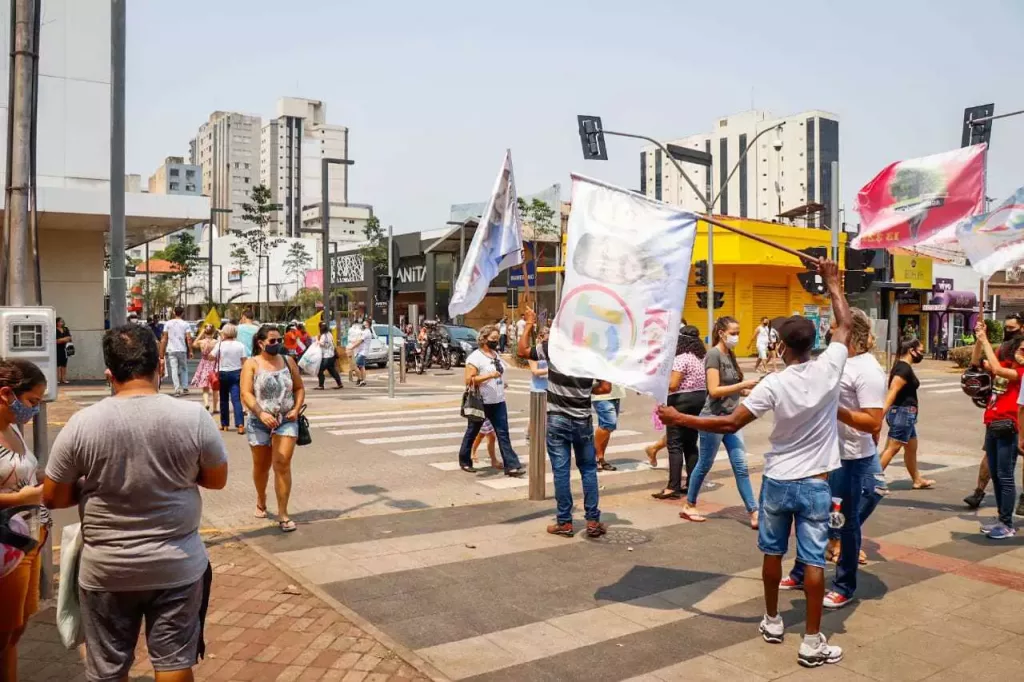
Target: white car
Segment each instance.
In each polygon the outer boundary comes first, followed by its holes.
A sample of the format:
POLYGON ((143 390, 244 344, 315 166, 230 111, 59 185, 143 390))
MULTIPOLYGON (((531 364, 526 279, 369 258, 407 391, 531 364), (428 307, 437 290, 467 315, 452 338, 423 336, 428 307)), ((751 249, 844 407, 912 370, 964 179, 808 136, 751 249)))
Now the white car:
MULTIPOLYGON (((401 353, 404 348, 405 342, 405 335, 401 330, 392 325, 391 333, 392 356, 396 359, 400 359, 401 353)), ((373 324, 372 329, 374 336, 384 342, 388 334, 388 325, 384 324, 373 324)))
MULTIPOLYGON (((388 360, 387 346, 384 338, 378 336, 371 327, 371 332, 373 335, 370 345, 370 349, 366 357, 367 366, 371 366, 386 367, 388 360)), ((346 335, 346 348, 348 344, 348 339, 346 335)))

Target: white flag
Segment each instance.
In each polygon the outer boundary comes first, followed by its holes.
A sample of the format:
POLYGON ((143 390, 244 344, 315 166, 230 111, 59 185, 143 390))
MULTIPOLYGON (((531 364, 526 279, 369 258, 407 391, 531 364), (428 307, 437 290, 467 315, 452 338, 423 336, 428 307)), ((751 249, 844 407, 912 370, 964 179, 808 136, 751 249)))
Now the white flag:
POLYGON ((467 252, 451 297, 448 310, 451 317, 470 312, 482 301, 492 280, 504 269, 522 263, 522 232, 510 150, 507 150, 489 201, 467 252))
POLYGON ((610 381, 653 396, 662 404, 667 400, 668 382, 676 346, 696 230, 697 216, 635 193, 574 174, 571 212, 568 224, 563 295, 549 339, 551 361, 561 374, 610 381))
POLYGON ((984 277, 989 278, 997 271, 1018 266, 1024 262, 1024 187, 1021 187, 995 210, 989 213, 973 217, 960 223, 956 230, 956 235, 974 270, 984 277))

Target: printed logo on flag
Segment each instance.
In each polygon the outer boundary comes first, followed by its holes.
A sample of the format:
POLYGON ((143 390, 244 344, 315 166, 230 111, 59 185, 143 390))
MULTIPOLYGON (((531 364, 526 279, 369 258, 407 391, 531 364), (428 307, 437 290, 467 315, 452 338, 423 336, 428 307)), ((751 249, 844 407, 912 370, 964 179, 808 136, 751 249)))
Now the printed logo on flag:
POLYGON ((619 364, 629 356, 620 352, 625 348, 630 348, 636 343, 637 331, 635 317, 626 302, 612 290, 600 285, 586 284, 566 293, 560 309, 572 310, 572 315, 561 315, 558 320, 561 331, 572 340, 573 345, 594 351, 610 362, 619 364))

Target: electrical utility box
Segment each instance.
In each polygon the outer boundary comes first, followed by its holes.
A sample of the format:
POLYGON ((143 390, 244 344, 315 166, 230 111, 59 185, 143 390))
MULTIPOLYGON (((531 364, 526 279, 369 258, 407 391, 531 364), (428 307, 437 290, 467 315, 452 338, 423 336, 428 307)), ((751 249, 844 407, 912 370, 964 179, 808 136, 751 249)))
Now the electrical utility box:
POLYGON ((32 362, 42 370, 47 379, 47 389, 44 400, 51 401, 56 400, 58 391, 57 379, 55 309, 51 307, 0 307, 0 357, 7 360, 21 359, 32 362))

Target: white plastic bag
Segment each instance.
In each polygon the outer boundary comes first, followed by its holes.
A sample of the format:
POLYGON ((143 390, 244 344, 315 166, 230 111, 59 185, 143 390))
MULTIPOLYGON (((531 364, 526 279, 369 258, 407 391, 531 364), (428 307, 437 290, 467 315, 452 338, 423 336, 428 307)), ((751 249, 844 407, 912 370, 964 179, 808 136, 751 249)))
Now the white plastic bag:
POLYGON ((62 642, 66 648, 71 649, 84 642, 84 636, 78 590, 79 563, 83 545, 83 539, 80 523, 63 527, 60 554, 60 573, 57 603, 56 623, 62 642))
POLYGON ((315 375, 318 373, 323 356, 323 352, 319 344, 314 341, 297 362, 300 371, 309 375, 315 375))

